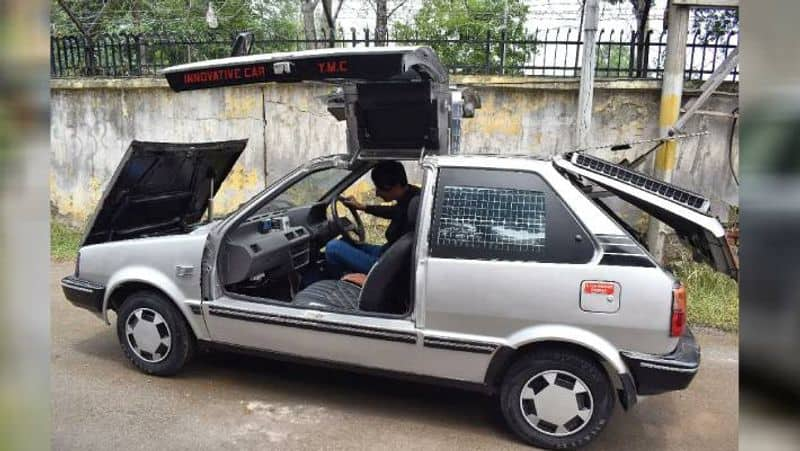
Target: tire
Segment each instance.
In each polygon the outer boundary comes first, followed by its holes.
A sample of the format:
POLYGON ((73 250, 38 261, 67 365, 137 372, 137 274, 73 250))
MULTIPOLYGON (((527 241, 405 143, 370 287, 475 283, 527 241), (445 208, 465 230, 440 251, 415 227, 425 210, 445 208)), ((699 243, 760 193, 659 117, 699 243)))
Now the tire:
POLYGON ((124 354, 136 368, 147 374, 162 376, 168 376, 176 374, 194 354, 195 339, 185 319, 173 303, 162 295, 152 291, 138 291, 127 297, 117 313, 117 335, 124 354))
POLYGON ((613 388, 604 369, 592 359, 566 350, 538 350, 522 357, 511 366, 504 377, 500 393, 500 407, 507 424, 513 432, 528 444, 547 449, 575 449, 586 445, 600 434, 612 413, 614 405, 613 388), (577 404, 571 407, 571 400, 574 395, 577 404))

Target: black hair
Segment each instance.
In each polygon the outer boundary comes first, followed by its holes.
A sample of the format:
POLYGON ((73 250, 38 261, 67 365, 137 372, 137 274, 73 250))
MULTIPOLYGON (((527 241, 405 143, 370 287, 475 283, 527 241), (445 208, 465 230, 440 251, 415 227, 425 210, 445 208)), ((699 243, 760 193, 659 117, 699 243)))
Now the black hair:
POLYGON ((402 164, 396 161, 385 161, 377 164, 371 171, 371 177, 374 183, 377 188, 386 189, 399 185, 405 187, 408 183, 405 170, 402 164))

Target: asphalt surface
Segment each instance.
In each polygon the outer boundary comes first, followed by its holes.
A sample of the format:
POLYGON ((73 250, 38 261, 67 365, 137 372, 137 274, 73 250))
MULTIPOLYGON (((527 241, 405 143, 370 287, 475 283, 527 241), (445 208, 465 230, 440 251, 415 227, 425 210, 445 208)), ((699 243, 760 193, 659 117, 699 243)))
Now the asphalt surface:
MULTIPOLYGON (((149 377, 135 370, 122 354, 113 328, 105 325, 89 312, 70 306, 61 293, 58 279, 72 271, 72 263, 51 265, 51 340, 52 444, 54 450, 251 449, 486 449, 528 449, 507 430, 493 400, 478 394, 391 379, 223 353, 200 355, 174 378, 149 377)), ((738 447, 738 337, 710 331, 694 331, 704 351, 701 370, 688 390, 642 399, 630 413, 617 408, 607 428, 589 449, 610 450, 726 450, 738 447)))

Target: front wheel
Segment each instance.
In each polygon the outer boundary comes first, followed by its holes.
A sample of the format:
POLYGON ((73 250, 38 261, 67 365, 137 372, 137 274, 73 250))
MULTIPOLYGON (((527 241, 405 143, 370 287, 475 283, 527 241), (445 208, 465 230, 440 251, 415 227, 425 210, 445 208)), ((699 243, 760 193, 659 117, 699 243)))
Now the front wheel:
POLYGON ((142 291, 129 295, 117 313, 117 335, 124 354, 138 369, 147 374, 166 376, 176 374, 189 359, 194 349, 194 338, 184 318, 172 302, 160 294, 149 291, 142 291))
POLYGON ((518 436, 531 445, 548 449, 574 449, 588 444, 602 431, 611 415, 614 403, 612 387, 603 368, 595 362, 577 354, 558 350, 542 350, 526 355, 512 365, 504 378, 500 399, 502 412, 508 425, 518 436))

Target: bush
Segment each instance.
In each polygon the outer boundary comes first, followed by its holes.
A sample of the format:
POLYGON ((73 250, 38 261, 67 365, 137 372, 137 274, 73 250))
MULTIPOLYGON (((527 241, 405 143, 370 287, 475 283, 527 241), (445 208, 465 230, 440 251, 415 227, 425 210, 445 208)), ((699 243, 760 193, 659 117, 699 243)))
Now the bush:
POLYGON ((707 265, 685 260, 672 263, 674 274, 685 284, 688 296, 688 322, 693 325, 708 326, 728 331, 738 331, 739 325, 739 291, 737 282, 726 275, 718 272, 707 265))

